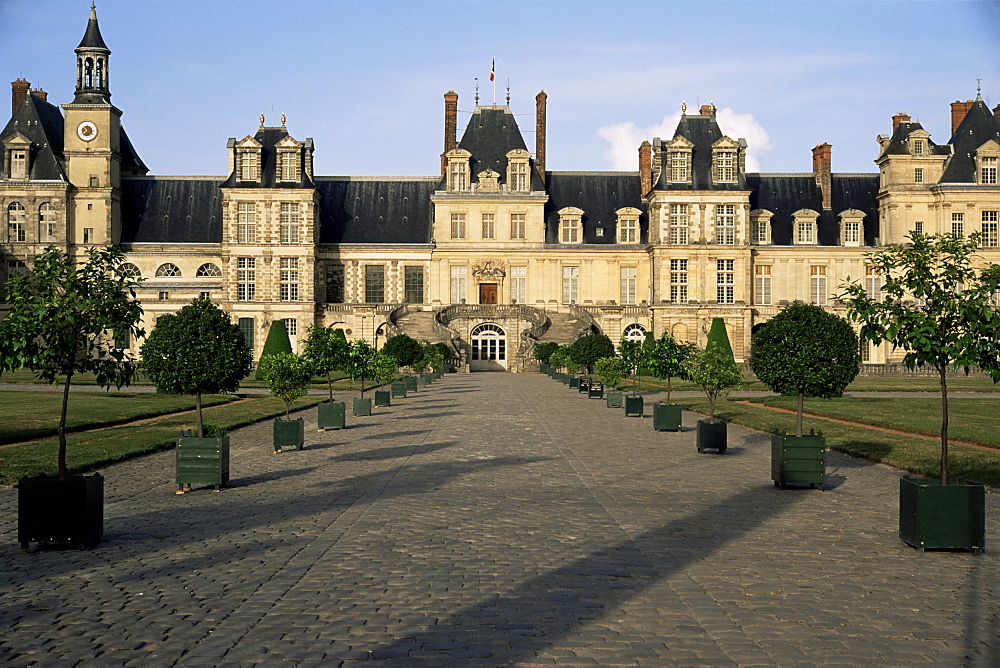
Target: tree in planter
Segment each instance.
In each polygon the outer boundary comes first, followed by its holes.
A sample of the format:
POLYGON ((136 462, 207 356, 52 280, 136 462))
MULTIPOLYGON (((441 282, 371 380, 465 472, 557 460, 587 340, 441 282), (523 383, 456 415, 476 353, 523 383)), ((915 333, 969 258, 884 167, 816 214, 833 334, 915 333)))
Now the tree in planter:
POLYGON ((677 377, 683 380, 687 378, 688 374, 686 362, 696 350, 695 346, 689 343, 677 342, 669 333, 665 332, 647 348, 645 364, 651 375, 659 379, 667 381, 667 394, 666 403, 670 404, 672 378, 677 377))
POLYGON ((371 378, 376 385, 381 386, 391 382, 396 378, 399 370, 399 366, 395 358, 381 351, 377 351, 370 364, 371 372, 371 378))
POLYGON ((443 364, 444 360, 442 353, 436 344, 424 343, 422 347, 422 353, 421 357, 424 363, 431 371, 435 371, 443 364))
POLYGON ((551 357, 560 347, 558 343, 550 341, 535 344, 533 351, 533 355, 535 359, 546 364, 551 364, 551 357))
POLYGON ((634 379, 633 390, 633 396, 638 396, 639 376, 639 370, 644 364, 643 345, 636 341, 622 338, 619 347, 618 354, 624 363, 627 370, 627 375, 631 375, 634 379))
POLYGON ((116 248, 87 248, 88 257, 82 265, 52 245, 35 259, 29 272, 12 276, 6 286, 10 311, 0 325, 0 370, 28 368, 42 381, 51 384, 64 383, 58 435, 57 465, 59 479, 65 479, 67 474, 65 429, 70 383, 75 375, 88 372, 95 373, 97 383, 109 389, 113 385, 119 388, 130 384, 137 372, 137 361, 111 337, 132 340, 145 334, 139 326, 143 311, 134 291, 135 279, 120 275, 118 271, 125 259, 125 252, 116 248))
POLYGON ((804 396, 830 398, 840 396, 845 388, 853 381, 858 371, 859 357, 858 339, 852 327, 846 320, 819 307, 797 301, 784 309, 755 332, 752 338, 750 368, 763 383, 779 394, 798 397, 796 425, 796 436, 801 437, 804 396))
POLYGON ((904 349, 903 363, 910 369, 927 365, 935 367, 940 380, 942 409, 940 475, 942 485, 948 485, 948 404, 947 371, 951 365, 969 371, 970 367, 977 366, 996 382, 1000 380, 1000 315, 991 303, 1000 288, 1000 265, 974 266, 976 254, 982 240, 978 232, 965 237, 912 233, 910 244, 890 247, 866 255, 867 263, 882 280, 881 295, 869 295, 865 286, 855 283, 846 285, 840 299, 847 305, 849 318, 861 324, 861 337, 875 344, 888 340, 895 349, 904 349))
POLYGON ((614 346, 609 337, 603 334, 591 334, 578 338, 568 349, 568 353, 571 360, 577 364, 587 368, 596 363, 599 358, 614 356, 614 346))
POLYGON ((709 400, 710 406, 710 422, 715 423, 716 403, 719 397, 727 394, 730 390, 742 387, 742 375, 731 353, 727 351, 725 346, 709 344, 704 350, 692 353, 687 360, 687 374, 689 379, 701 386, 709 400))
POLYGON ((160 316, 154 328, 141 348, 143 371, 159 392, 170 394, 186 394, 196 396, 197 430, 199 438, 204 436, 201 396, 206 393, 236 392, 240 382, 252 372, 252 354, 238 325, 231 322, 227 313, 207 299, 198 298, 176 313, 160 316))
POLYGON ((264 358, 258 367, 258 371, 263 380, 268 382, 271 394, 282 400, 285 405, 286 420, 290 420, 290 407, 293 402, 301 398, 307 394, 313 371, 311 364, 303 357, 290 353, 278 353, 264 358))
POLYGON ((388 339, 382 347, 381 352, 394 358, 400 367, 408 367, 412 371, 414 366, 422 356, 424 351, 420 343, 411 337, 405 334, 399 334, 388 339))
POLYGON ((432 344, 438 351, 441 354, 442 364, 450 364, 455 359, 456 355, 452 346, 442 342, 439 342, 432 344))
POLYGON ((354 382, 361 382, 360 396, 364 399, 365 381, 374 379, 374 363, 379 352, 364 340, 357 340, 349 345, 349 351, 342 369, 354 382))
POLYGON ((255 380, 264 380, 260 372, 259 367, 266 357, 282 353, 287 353, 291 354, 293 351, 287 329, 283 320, 278 319, 271 322, 261 355, 258 361, 258 369, 255 375, 255 380))
POLYGON ((304 348, 304 357, 310 362, 314 373, 326 376, 328 382, 329 400, 333 403, 332 372, 342 368, 349 346, 342 329, 333 330, 319 325, 311 325, 307 331, 307 337, 304 348))
POLYGON ((604 386, 610 390, 615 389, 620 380, 627 375, 628 371, 626 364, 622 359, 616 356, 611 356, 598 359, 595 366, 598 374, 604 386))

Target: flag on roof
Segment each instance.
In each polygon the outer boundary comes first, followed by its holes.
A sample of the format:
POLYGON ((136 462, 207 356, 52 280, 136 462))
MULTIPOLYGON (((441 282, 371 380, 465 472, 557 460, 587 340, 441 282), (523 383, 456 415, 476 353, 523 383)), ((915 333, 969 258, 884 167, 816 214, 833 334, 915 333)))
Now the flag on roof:
POLYGON ((494 81, 495 79, 495 58, 494 58, 491 65, 490 80, 490 81, 494 81))

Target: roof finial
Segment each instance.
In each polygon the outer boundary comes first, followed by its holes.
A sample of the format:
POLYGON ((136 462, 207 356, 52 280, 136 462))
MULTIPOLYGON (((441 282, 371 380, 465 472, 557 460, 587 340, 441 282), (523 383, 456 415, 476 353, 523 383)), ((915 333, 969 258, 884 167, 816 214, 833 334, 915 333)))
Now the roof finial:
POLYGON ((506 102, 509 107, 510 104, 510 90, 509 77, 508 80, 506 88, 506 102))
POLYGON ((981 83, 982 79, 981 78, 977 78, 977 100, 981 100, 981 83))
POLYGON ((260 116, 260 126, 263 127, 265 122, 265 117, 264 113, 261 113, 260 116))
POLYGON ((475 103, 477 107, 479 103, 479 90, 478 77, 474 77, 475 85, 475 103))
POLYGON ((286 117, 284 113, 282 113, 281 116, 281 127, 284 128, 286 124, 286 117))
POLYGON ((686 106, 686 101, 682 101, 682 108, 681 106, 682 115, 686 115, 687 105, 686 106))

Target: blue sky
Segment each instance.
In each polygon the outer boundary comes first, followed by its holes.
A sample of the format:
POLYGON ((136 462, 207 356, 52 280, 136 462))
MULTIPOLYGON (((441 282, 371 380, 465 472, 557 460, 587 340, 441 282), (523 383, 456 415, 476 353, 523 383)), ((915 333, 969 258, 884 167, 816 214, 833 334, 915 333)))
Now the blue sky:
MULTIPOLYGON (((155 174, 221 175, 226 169, 226 139, 254 134, 262 111, 270 126, 286 113, 288 131, 296 138, 314 137, 317 175, 435 175, 443 142, 443 93, 453 88, 459 95, 459 135, 474 105, 474 77, 480 78, 482 104, 494 102, 488 79, 491 59, 496 58, 499 103, 510 80, 511 103, 530 150, 534 148, 534 95, 543 88, 548 94, 547 169, 556 170, 637 169, 636 149, 643 138, 671 137, 683 100, 691 113, 710 100, 717 105, 724 132, 750 142, 750 168, 770 172, 811 171, 811 147, 822 142, 832 143, 834 172, 873 172, 877 135, 890 132, 892 114, 906 111, 942 144, 950 135, 950 102, 974 98, 980 77, 983 98, 992 109, 1000 102, 1000 2, 807 1, 707 2, 590 1, 518 2, 467 0, 245 2, 224 0, 98 0, 97 7, 102 33, 112 53, 109 72, 114 104, 124 111, 123 122, 140 155, 155 174)), ((23 76, 59 104, 73 99, 74 50, 85 31, 90 0, 0 0, 0 75, 6 83, 23 76)))

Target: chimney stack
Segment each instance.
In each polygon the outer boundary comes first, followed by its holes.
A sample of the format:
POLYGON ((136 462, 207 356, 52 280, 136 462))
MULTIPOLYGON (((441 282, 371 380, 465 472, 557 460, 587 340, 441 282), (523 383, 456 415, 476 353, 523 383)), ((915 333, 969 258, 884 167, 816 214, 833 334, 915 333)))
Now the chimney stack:
POLYGON ((951 103, 951 133, 954 134, 958 127, 964 119, 968 112, 974 104, 974 100, 968 100, 964 102, 958 101, 951 103))
POLYGON ((12 89, 12 115, 14 114, 26 98, 29 93, 30 87, 30 83, 25 79, 20 77, 11 83, 12 89))
POLYGON ((813 169, 816 182, 821 192, 823 210, 832 209, 832 146, 827 143, 823 143, 812 148, 813 162, 813 169))
POLYGON ((998 104, 993 110, 994 119, 1000 122, 1000 104, 998 104))
POLYGON ((36 97, 43 101, 47 101, 47 92, 40 88, 31 89, 31 94, 36 97))
POLYGON ((706 105, 702 105, 700 109, 700 115, 707 116, 715 115, 717 110, 717 109, 713 102, 706 105))
POLYGON ((911 119, 911 117, 903 112, 899 112, 892 117, 893 125, 893 133, 897 129, 902 122, 909 122, 911 119))
POLYGON ((547 94, 542 90, 536 96, 536 140, 535 161, 543 186, 546 181, 546 170, 545 172, 546 158, 545 154, 546 148, 546 110, 547 94))
POLYGON ((649 141, 644 140, 638 149, 639 155, 639 169, 641 189, 640 195, 644 196, 651 190, 652 184, 652 146, 649 141))
POLYGON ((445 106, 444 141, 444 151, 441 157, 441 173, 444 177, 447 172, 447 159, 446 154, 457 147, 457 109, 458 95, 452 90, 444 94, 445 106))

